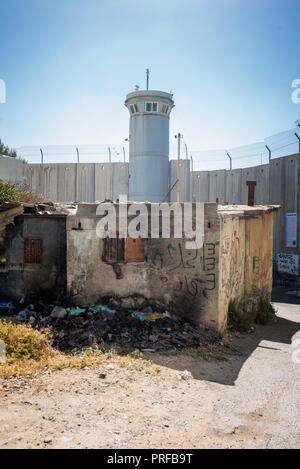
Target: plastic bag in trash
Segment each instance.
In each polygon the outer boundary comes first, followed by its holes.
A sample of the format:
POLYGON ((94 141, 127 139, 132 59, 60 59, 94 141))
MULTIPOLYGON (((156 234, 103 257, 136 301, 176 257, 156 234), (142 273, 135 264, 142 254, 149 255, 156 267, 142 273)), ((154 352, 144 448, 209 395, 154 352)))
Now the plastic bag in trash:
POLYGON ((70 309, 70 315, 75 316, 80 314, 85 313, 86 309, 84 308, 80 308, 78 307, 74 309, 70 309))
POLYGON ((135 311, 132 313, 132 317, 134 317, 138 319, 142 322, 146 321, 145 320, 145 317, 142 315, 143 314, 137 311, 135 311))
POLYGON ((115 314, 116 312, 115 310, 111 309, 106 305, 97 305, 90 308, 90 310, 94 312, 100 312, 98 311, 105 312, 112 314, 115 314))
POLYGON ((147 312, 142 312, 134 311, 132 315, 134 317, 136 317, 141 321, 155 322, 158 319, 162 318, 162 315, 158 314, 159 313, 147 312))
POLYGON ((36 312, 29 310, 21 310, 16 317, 19 320, 25 320, 31 317, 36 317, 36 312))

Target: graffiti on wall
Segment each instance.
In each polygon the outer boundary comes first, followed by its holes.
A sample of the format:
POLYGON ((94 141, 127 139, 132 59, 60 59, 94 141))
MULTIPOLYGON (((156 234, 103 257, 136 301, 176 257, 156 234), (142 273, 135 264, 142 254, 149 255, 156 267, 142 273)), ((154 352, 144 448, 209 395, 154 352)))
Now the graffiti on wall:
POLYGON ((282 273, 287 273, 291 275, 298 275, 298 255, 291 254, 285 253, 278 253, 277 256, 277 261, 278 271, 282 273))
POLYGON ((233 290, 238 289, 241 283, 242 279, 242 269, 239 268, 240 261, 239 256, 240 240, 235 230, 233 237, 228 236, 224 238, 222 246, 222 288, 225 293, 226 298, 230 297, 233 290))
POLYGON ((202 296, 208 299, 209 292, 215 290, 216 286, 217 248, 218 243, 205 243, 202 249, 198 250, 185 250, 181 242, 175 243, 170 242, 166 250, 162 251, 160 247, 156 247, 151 253, 149 259, 151 265, 164 272, 160 277, 162 284, 165 285, 172 281, 172 276, 178 274, 179 280, 176 280, 176 285, 173 291, 178 294, 184 292, 193 297, 202 296))
POLYGON ((262 256, 258 255, 254 255, 252 258, 252 273, 253 287, 258 288, 260 287, 268 281, 272 272, 272 263, 271 254, 266 254, 262 256))

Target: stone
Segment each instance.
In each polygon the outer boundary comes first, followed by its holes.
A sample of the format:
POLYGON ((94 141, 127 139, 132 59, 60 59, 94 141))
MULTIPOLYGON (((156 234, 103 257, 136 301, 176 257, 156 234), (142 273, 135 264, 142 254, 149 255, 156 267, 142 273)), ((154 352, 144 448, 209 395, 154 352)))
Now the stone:
POLYGON ((187 370, 185 370, 181 372, 180 375, 180 379, 184 380, 188 380, 193 378, 192 373, 187 370))
POLYGON ((135 303, 133 298, 131 297, 125 297, 121 299, 121 303, 120 305, 122 309, 134 309, 135 307, 135 303))
POLYGON ((50 315, 51 318, 62 319, 66 318, 68 314, 68 313, 65 308, 59 306, 55 306, 50 315))

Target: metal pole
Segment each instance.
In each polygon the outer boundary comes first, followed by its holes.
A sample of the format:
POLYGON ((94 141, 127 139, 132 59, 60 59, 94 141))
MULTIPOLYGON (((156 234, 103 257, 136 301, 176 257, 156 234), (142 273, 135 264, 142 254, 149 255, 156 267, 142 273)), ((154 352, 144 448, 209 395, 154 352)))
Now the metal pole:
POLYGON ((193 172, 193 157, 191 156, 192 170, 193 172))
POLYGON ((40 149, 41 157, 41 164, 43 164, 43 153, 42 149, 40 149))
POLYGON ((177 202, 181 201, 180 200, 180 140, 182 137, 183 136, 179 133, 174 137, 178 139, 178 150, 177 167, 177 178, 178 182, 177 191, 177 202))
POLYGON ((269 154, 269 164, 271 161, 271 150, 270 149, 266 144, 265 147, 267 150, 269 154))
POLYGON ((125 153, 125 148, 123 145, 123 154, 124 164, 126 160, 125 153))
POLYGON ((149 88, 149 69, 146 69, 146 90, 150 89, 149 88))
POLYGON ((230 161, 230 170, 232 170, 232 158, 228 152, 226 152, 227 155, 230 161))
POLYGON ((76 146, 77 159, 77 163, 79 163, 79 151, 77 147, 76 146))
POLYGON ((185 142, 185 149, 186 155, 186 159, 188 159, 188 154, 187 145, 185 142))
POLYGON ((299 149, 298 153, 300 153, 300 138, 296 132, 293 134, 297 137, 299 144, 299 149))
POLYGON ((162 203, 165 202, 165 201, 168 197, 171 192, 177 183, 179 182, 178 180, 178 178, 169 190, 168 192, 162 201, 162 203))
POLYGON ((108 147, 109 157, 109 163, 111 163, 111 151, 110 147, 108 147))

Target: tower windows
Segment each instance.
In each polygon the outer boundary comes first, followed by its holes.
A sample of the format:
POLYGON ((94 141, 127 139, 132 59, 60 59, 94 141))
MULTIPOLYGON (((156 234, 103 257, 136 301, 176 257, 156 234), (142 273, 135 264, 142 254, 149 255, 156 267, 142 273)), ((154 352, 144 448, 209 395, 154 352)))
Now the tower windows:
POLYGON ((134 114, 139 112, 138 107, 136 103, 135 103, 131 105, 130 104, 130 108, 131 114, 134 114))
POLYGON ((157 112, 158 110, 158 103, 156 102, 146 102, 146 112, 157 112))
POLYGON ((168 114, 169 106, 165 104, 163 104, 162 107, 161 112, 165 114, 168 114))
POLYGON ((144 104, 140 103, 139 102, 140 110, 137 103, 135 103, 129 104, 129 108, 131 116, 141 112, 152 113, 159 113, 167 115, 169 114, 171 108, 168 104, 159 102, 150 102, 146 101, 144 104), (144 111, 140 111, 142 106, 144 106, 144 111))

